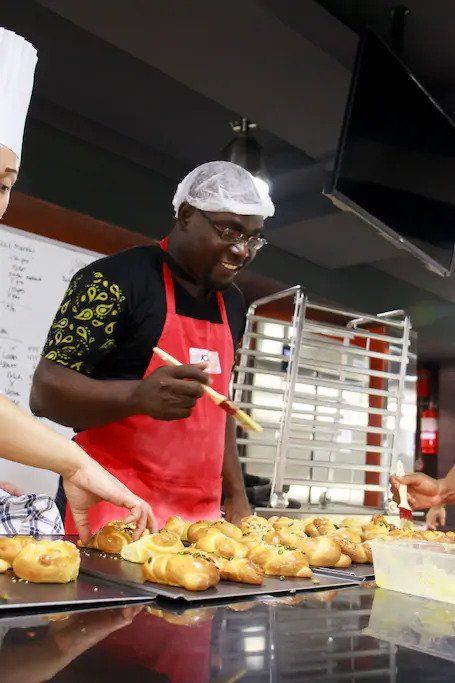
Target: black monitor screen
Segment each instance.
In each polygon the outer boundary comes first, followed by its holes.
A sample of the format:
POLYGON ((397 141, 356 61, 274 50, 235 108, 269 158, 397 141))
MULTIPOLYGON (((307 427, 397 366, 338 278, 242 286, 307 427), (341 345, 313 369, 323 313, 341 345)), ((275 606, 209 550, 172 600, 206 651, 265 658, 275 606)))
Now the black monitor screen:
POLYGON ((381 231, 398 240, 441 273, 448 274, 451 266, 455 235, 455 128, 451 121, 398 58, 374 33, 368 30, 360 45, 335 170, 332 189, 328 194, 340 200, 381 231))

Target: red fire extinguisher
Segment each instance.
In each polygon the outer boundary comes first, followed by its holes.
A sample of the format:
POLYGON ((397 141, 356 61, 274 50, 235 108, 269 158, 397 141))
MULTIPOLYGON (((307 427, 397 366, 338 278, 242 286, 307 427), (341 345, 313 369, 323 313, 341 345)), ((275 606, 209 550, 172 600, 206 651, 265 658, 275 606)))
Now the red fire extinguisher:
POLYGON ((429 370, 425 368, 419 368, 417 375, 417 398, 423 400, 428 400, 430 396, 431 386, 431 374, 429 370))
POLYGON ((420 442, 420 450, 422 454, 429 455, 437 455, 438 451, 438 440, 439 436, 438 427, 438 410, 431 406, 429 408, 422 410, 421 415, 420 442))

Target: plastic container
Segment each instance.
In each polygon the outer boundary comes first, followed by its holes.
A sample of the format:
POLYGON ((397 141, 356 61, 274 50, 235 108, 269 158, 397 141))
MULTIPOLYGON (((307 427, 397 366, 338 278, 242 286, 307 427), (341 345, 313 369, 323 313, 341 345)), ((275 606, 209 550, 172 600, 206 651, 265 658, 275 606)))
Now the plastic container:
POLYGON ((405 540, 397 541, 375 539, 371 543, 376 584, 380 587, 404 593, 449 603, 455 604, 455 545, 438 543, 410 541, 405 540))
POLYGON ((368 626, 363 633, 392 643, 420 651, 455 662, 455 606, 411 595, 400 594, 378 588, 375 592, 368 626))

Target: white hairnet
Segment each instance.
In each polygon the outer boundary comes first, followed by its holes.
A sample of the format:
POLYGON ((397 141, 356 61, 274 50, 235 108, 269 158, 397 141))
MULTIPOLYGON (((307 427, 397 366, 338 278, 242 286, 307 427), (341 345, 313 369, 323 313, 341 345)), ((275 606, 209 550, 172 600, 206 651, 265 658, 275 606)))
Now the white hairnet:
POLYGON ((201 210, 217 212, 228 212, 240 215, 257 215, 266 218, 274 215, 275 210, 265 182, 256 183, 256 179, 245 169, 233 163, 225 161, 211 161, 197 167, 186 176, 178 185, 173 201, 176 217, 182 203, 185 202, 201 210))

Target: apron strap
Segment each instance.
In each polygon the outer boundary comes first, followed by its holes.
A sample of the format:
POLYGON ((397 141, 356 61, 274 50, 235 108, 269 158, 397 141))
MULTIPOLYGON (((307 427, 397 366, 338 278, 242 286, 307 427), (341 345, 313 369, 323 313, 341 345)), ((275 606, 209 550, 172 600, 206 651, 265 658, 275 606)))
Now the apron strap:
POLYGON ((222 296, 221 292, 217 291, 216 294, 219 308, 222 322, 224 326, 229 326, 228 322, 226 309, 223 296, 222 296))
MULTIPOLYGON (((176 310, 175 305, 175 290, 172 275, 170 269, 167 264, 163 261, 163 275, 167 308, 169 313, 175 314, 176 310)), ((218 290, 216 294, 217 301, 220 313, 221 320, 223 325, 227 326, 228 324, 227 314, 223 296, 218 290)), ((168 251, 168 237, 164 237, 159 243, 162 250, 166 252, 168 251)))
POLYGON ((163 261, 163 277, 164 281, 165 295, 167 311, 167 315, 175 315, 176 311, 175 302, 175 293, 174 284, 170 269, 167 264, 163 261))

